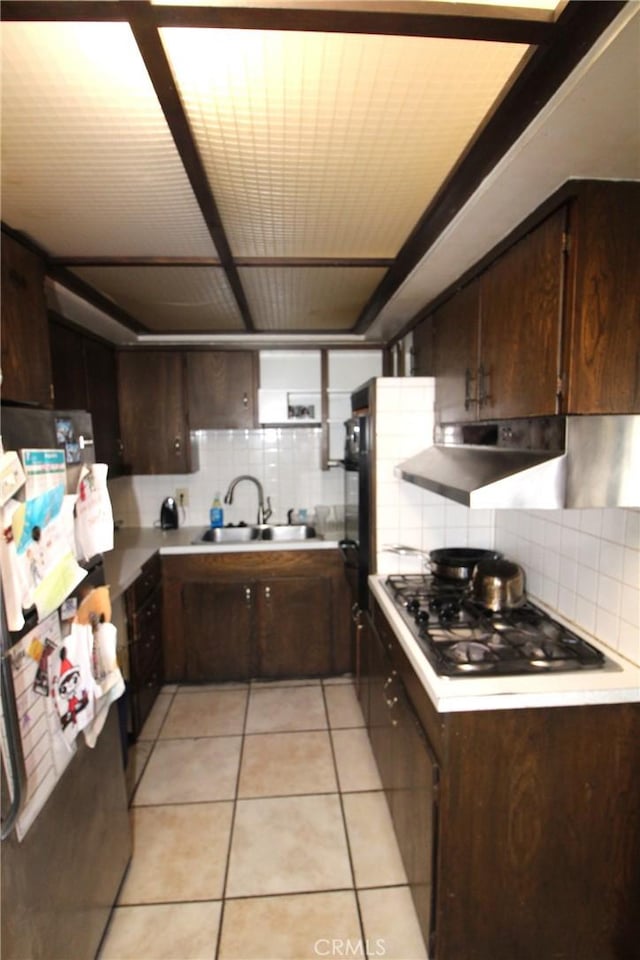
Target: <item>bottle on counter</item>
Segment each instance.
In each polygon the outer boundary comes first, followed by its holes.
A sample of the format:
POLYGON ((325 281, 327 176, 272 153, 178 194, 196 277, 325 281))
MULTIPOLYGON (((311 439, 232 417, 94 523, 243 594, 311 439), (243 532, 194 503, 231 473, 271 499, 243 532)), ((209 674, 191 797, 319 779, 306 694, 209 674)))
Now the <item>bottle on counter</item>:
POLYGON ((213 528, 223 526, 223 510, 219 493, 216 492, 210 512, 210 526, 213 528))

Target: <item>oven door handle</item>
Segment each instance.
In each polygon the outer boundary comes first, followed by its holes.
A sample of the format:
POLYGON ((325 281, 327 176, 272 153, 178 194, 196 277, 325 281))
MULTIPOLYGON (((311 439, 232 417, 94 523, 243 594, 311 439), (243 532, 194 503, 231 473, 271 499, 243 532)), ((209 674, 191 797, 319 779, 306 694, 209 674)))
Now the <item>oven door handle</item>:
POLYGON ((348 539, 339 540, 338 546, 343 558, 345 564, 348 568, 355 569, 359 568, 359 562, 358 545, 356 541, 348 539))

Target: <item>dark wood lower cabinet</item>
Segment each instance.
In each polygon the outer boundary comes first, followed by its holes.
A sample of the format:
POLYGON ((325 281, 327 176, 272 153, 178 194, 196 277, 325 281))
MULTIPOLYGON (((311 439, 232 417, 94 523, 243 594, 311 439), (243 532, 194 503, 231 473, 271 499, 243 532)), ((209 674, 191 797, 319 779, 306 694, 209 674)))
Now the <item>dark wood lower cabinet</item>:
POLYGON ((185 582, 182 586, 182 608, 184 612, 185 631, 184 636, 184 678, 187 682, 245 680, 250 678, 250 640, 254 619, 252 596, 253 587, 248 583, 219 583, 201 580, 192 582, 185 582))
POLYGON ((640 704, 628 704, 437 713, 378 604, 373 600, 370 628, 363 639, 366 651, 361 660, 369 702, 369 732, 431 960, 526 960, 639 960, 640 912, 636 909, 640 887, 640 704), (433 885, 429 893, 430 869, 433 863, 433 885))
POLYGON ((432 912, 437 828, 437 809, 439 768, 435 755, 417 718, 392 660, 387 638, 382 637, 370 621, 364 632, 363 644, 366 650, 362 664, 370 671, 366 683, 367 696, 368 732, 383 784, 397 839, 425 944, 433 942, 432 912))
POLYGON ((136 740, 150 712, 164 680, 162 638, 162 589, 160 559, 156 553, 144 566, 136 581, 125 593, 125 604, 128 634, 129 678, 128 694, 129 698, 129 722, 132 740, 136 740))
POLYGON ((207 553, 163 558, 164 606, 164 644, 166 679, 171 682, 189 681, 194 683, 257 678, 287 678, 341 674, 353 669, 349 630, 349 599, 342 558, 337 550, 309 550, 235 553, 207 553))
POLYGON ((256 649, 257 655, 257 675, 262 678, 276 678, 286 676, 305 676, 328 675, 332 672, 332 645, 330 641, 332 634, 331 581, 323 576, 262 579, 255 584, 258 622, 256 649))

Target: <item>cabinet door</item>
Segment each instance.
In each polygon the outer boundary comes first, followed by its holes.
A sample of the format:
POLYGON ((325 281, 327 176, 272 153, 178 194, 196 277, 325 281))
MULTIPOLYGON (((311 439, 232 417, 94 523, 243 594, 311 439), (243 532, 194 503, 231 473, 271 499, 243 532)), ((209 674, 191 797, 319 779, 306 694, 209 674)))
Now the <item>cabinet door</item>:
POLYGON ((431 315, 419 323, 413 330, 413 376, 435 376, 434 337, 434 316, 431 315))
POLYGON ((394 707, 394 723, 391 737, 392 777, 390 795, 390 808, 398 843, 425 943, 429 945, 432 933, 437 825, 437 789, 439 772, 437 762, 399 680, 393 688, 397 701, 394 707))
POLYGON ((185 473, 191 471, 190 442, 185 413, 184 397, 183 356, 178 353, 142 350, 118 353, 119 409, 124 462, 128 470, 136 474, 156 474, 185 473))
POLYGON ((396 695, 393 689, 396 682, 397 675, 385 650, 382 641, 373 625, 369 622, 366 634, 368 646, 369 693, 368 733, 382 782, 390 806, 393 777, 392 736, 395 719, 394 712, 397 702, 396 695))
POLYGON ((474 281, 456 294, 436 311, 433 317, 433 358, 432 371, 436 378, 435 408, 437 421, 442 423, 474 420, 477 415, 477 387, 479 316, 479 282, 474 281))
POLYGON ((257 586, 257 676, 266 678, 328 675, 332 673, 332 649, 331 586, 329 579, 309 577, 286 577, 260 580, 257 586))
POLYGON ((91 337, 85 336, 64 324, 51 320, 50 325, 51 351, 55 405, 58 409, 86 409, 92 414, 96 461, 109 464, 109 477, 119 476, 123 471, 118 410, 116 361, 114 348, 91 337))
POLYGON ((49 326, 54 397, 55 406, 62 410, 80 409, 84 410, 89 409, 84 352, 84 338, 81 333, 55 321, 51 321, 49 326))
MULTIPOLYGON (((130 699, 133 739, 137 738, 152 707, 163 682, 162 629, 162 590, 159 584, 131 617, 129 623, 129 633, 130 699)), ((128 593, 128 599, 132 601, 136 590, 132 588, 128 593)))
POLYGON ((120 434, 117 377, 116 352, 111 346, 87 336, 84 345, 84 352, 87 382, 88 408, 92 415, 94 430, 96 461, 108 463, 110 477, 121 475, 124 469, 120 434))
POLYGON ((566 208, 561 208, 499 258, 482 276, 480 292, 481 306, 480 339, 479 418, 551 415, 555 413, 558 384, 564 266, 564 236, 566 224, 566 208))
POLYGON ((230 583, 206 581, 184 583, 182 587, 183 621, 185 625, 184 646, 184 673, 186 681, 193 683, 238 680, 248 680, 251 674, 250 663, 250 649, 254 620, 253 612, 255 583, 230 583))
POLYGON ((565 368, 568 372, 568 413, 580 414, 640 413, 640 285, 638 281, 638 265, 640 261, 640 184, 632 182, 590 184, 571 208, 571 248, 569 258, 574 279, 569 292, 575 294, 568 306, 569 322, 565 368))
POLYGON ((40 258, 3 232, 1 248, 2 274, 1 320, 2 328, 1 347, 2 399, 48 407, 52 406, 53 394, 48 322, 44 288, 44 266, 40 258))
POLYGON ((187 372, 189 420, 191 429, 252 428, 256 425, 257 376, 257 354, 249 351, 204 351, 187 353, 187 372))

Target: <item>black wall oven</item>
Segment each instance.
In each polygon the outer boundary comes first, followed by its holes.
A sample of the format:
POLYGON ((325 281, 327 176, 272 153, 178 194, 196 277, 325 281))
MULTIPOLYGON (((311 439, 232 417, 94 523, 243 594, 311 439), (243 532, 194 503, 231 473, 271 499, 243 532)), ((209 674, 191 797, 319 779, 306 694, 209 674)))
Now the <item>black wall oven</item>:
POLYGON ((369 384, 352 394, 352 417, 345 422, 344 491, 345 513, 345 535, 341 545, 348 576, 357 599, 358 608, 365 610, 368 606, 368 591, 367 580, 371 567, 371 490, 370 440, 371 426, 369 403, 369 384))

